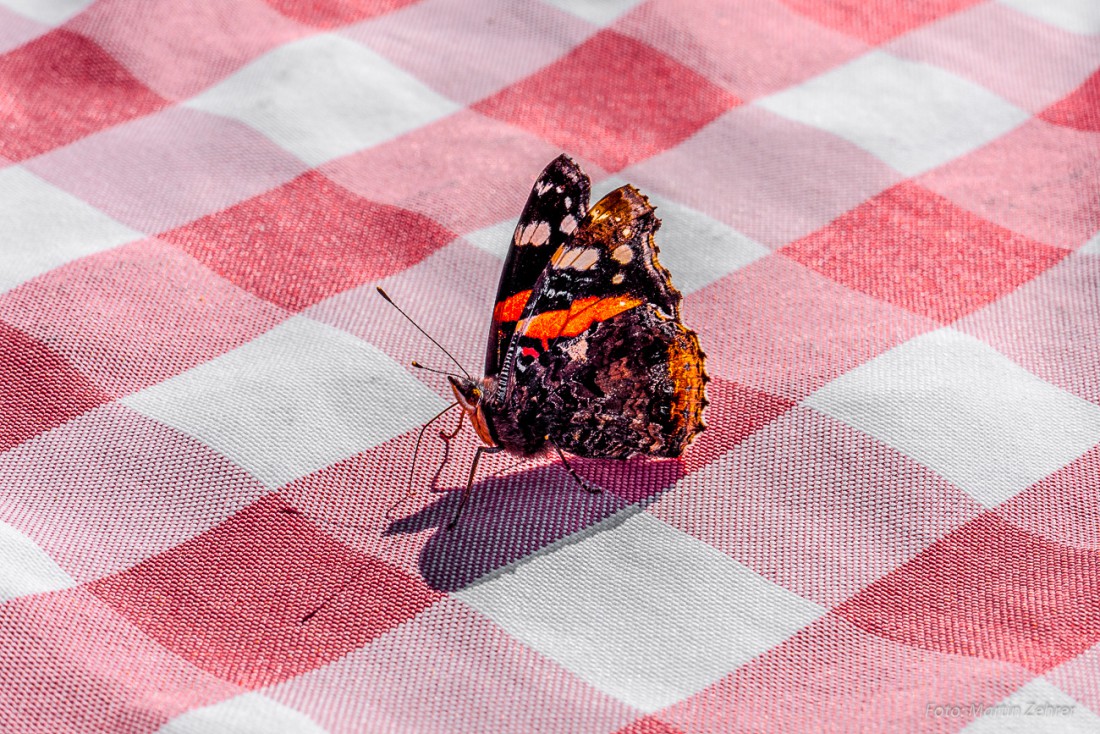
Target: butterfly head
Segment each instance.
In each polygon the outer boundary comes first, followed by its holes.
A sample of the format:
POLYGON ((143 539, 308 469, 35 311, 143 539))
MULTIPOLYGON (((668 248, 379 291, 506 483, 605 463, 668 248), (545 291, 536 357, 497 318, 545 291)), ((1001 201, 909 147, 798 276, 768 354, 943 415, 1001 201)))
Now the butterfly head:
POLYGON ((483 405, 483 401, 489 380, 476 381, 461 377, 447 376, 456 400, 462 409, 470 418, 472 424, 479 437, 487 446, 496 446, 497 442, 493 437, 483 405))

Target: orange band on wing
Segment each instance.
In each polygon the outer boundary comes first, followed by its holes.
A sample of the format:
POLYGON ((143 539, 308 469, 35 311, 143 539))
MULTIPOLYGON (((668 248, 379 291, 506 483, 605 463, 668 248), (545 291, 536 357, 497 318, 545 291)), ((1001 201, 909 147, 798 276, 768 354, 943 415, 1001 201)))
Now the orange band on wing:
POLYGON ((594 323, 608 319, 643 303, 641 299, 617 296, 609 298, 601 299, 594 297, 579 299, 571 304, 570 309, 545 312, 523 322, 519 327, 520 333, 527 337, 542 340, 545 346, 551 338, 578 336, 594 323))
POLYGON ((503 323, 518 321, 531 294, 531 290, 527 290, 515 294, 496 304, 493 315, 494 322, 503 323))

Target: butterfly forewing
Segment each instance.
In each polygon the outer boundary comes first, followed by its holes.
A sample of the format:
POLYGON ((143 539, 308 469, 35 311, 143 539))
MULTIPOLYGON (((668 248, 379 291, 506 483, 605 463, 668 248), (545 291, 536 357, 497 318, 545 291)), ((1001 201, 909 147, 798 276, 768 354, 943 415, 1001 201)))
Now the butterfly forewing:
POLYGON ((550 163, 536 180, 515 230, 501 274, 486 352, 485 375, 491 377, 500 375, 505 382, 509 349, 517 322, 526 306, 534 286, 554 252, 571 237, 586 215, 590 190, 590 180, 571 159, 563 154, 550 163))
POLYGON ((572 237, 556 249, 536 283, 521 315, 514 342, 530 347, 525 353, 547 349, 556 339, 577 336, 590 326, 641 304, 650 304, 672 319, 678 319, 681 295, 671 284, 669 274, 658 261, 653 235, 660 223, 648 201, 631 186, 625 186, 610 193, 593 206, 572 237))

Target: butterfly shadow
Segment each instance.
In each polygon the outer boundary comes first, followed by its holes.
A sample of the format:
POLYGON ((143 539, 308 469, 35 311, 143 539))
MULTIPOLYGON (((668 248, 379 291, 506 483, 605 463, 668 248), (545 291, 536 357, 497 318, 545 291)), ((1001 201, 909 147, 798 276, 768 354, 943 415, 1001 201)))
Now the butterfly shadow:
POLYGON ((532 556, 539 552, 633 508, 639 510, 655 500, 685 473, 680 461, 641 458, 624 461, 573 459, 573 467, 594 485, 604 490, 597 494, 581 490, 560 464, 539 466, 505 476, 490 476, 474 484, 472 496, 454 530, 445 530, 458 507, 462 487, 444 490, 435 501, 412 515, 392 521, 383 535, 397 535, 438 528, 422 549, 419 561, 422 578, 434 589, 446 592, 458 591, 490 573, 532 556))

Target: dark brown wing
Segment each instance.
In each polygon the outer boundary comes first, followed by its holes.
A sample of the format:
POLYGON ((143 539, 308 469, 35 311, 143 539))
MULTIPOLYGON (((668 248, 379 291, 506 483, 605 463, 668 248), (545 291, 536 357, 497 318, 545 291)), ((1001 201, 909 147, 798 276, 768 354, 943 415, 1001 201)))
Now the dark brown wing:
POLYGON ((572 237, 555 250, 536 284, 523 312, 520 336, 541 339, 576 335, 578 308, 588 308, 592 302, 621 297, 639 303, 649 303, 673 318, 679 318, 682 296, 672 285, 670 275, 658 260, 658 251, 653 236, 661 224, 648 200, 632 186, 625 186, 611 192, 593 206, 572 237), (554 334, 555 313, 571 310, 566 331, 554 334))
POLYGON ((547 436, 556 446, 582 456, 621 458, 638 453, 676 457, 701 429, 705 395, 704 357, 695 334, 680 322, 681 297, 660 262, 653 235, 660 223, 647 199, 631 186, 623 186, 594 205, 572 238, 557 248, 528 298, 509 349, 506 371, 511 379, 499 385, 493 401, 501 406, 495 421, 530 448, 547 436))
POLYGON ((696 334, 650 305, 646 304, 593 325, 585 334, 554 344, 544 361, 550 389, 546 399, 545 430, 551 444, 565 451, 584 457, 623 459, 638 454, 666 457, 678 456, 704 427, 703 411, 706 406, 704 357, 696 334))
POLYGON ((533 187, 515 230, 501 274, 486 351, 485 376, 496 376, 501 372, 516 324, 538 279, 554 251, 569 239, 587 212, 590 188, 589 179, 571 159, 563 154, 550 163, 539 176, 533 187))

